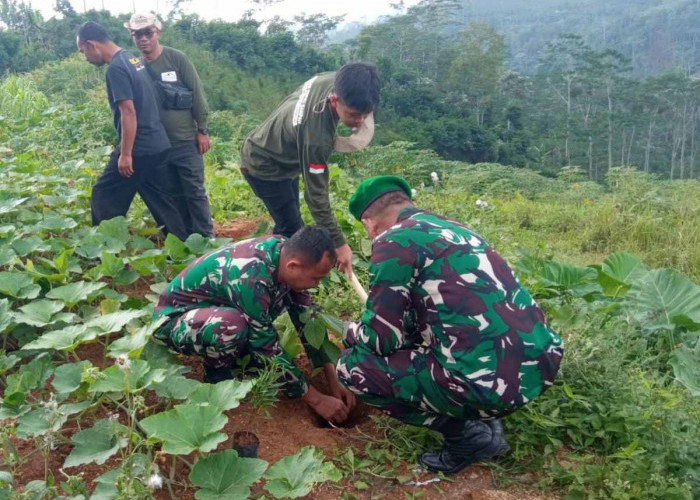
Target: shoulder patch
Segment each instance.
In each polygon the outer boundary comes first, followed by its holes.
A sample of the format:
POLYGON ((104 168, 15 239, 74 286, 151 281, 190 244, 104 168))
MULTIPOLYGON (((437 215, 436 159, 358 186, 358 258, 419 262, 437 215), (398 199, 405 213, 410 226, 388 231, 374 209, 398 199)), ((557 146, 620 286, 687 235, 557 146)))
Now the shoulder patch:
POLYGON ((139 58, 134 57, 129 59, 129 62, 134 66, 137 71, 143 70, 144 66, 142 62, 139 58))

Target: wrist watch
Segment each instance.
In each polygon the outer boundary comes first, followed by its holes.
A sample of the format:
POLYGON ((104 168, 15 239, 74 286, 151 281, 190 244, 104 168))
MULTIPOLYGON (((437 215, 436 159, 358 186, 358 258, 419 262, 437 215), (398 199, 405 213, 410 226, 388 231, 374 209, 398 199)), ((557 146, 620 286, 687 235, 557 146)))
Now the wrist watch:
POLYGON ((209 135, 209 129, 206 127, 201 127, 197 129, 199 133, 203 134, 204 135, 209 135))

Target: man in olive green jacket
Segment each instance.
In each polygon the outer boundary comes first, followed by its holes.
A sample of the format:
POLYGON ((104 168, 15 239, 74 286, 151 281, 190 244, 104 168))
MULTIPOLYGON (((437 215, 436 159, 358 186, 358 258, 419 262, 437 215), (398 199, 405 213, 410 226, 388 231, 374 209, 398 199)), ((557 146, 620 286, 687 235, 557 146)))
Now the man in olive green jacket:
POLYGON ((209 237, 214 236, 209 204, 204 185, 204 164, 202 155, 210 149, 209 132, 207 128, 208 107, 197 71, 185 54, 178 50, 159 44, 159 37, 163 26, 155 15, 136 13, 124 25, 130 32, 132 38, 142 55, 142 59, 154 84, 159 103, 160 117, 172 146, 168 160, 168 166, 172 176, 163 180, 175 195, 178 209, 187 229, 187 235, 197 233, 209 237))
POLYGON ((373 131, 373 111, 379 103, 379 76, 375 66, 367 63, 350 63, 333 72, 319 74, 310 79, 284 100, 278 108, 259 126, 248 135, 241 149, 241 170, 256 195, 262 199, 275 222, 274 233, 290 237, 303 225, 299 203, 299 176, 304 179, 304 198, 316 223, 327 228, 331 233, 336 246, 338 269, 349 274, 352 267, 352 253, 333 214, 329 196, 329 174, 327 162, 333 150, 348 151, 360 149, 370 142, 373 131), (355 142, 336 137, 336 129, 339 121, 353 129, 355 142))

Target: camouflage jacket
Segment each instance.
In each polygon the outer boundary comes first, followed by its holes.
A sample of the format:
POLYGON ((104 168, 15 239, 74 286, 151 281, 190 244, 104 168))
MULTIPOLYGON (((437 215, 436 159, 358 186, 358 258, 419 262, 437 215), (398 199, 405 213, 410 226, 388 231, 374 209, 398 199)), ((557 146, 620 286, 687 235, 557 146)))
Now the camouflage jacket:
POLYGON ((563 352, 561 338, 545 324, 544 314, 501 256, 478 235, 459 223, 410 206, 400 212, 397 223, 374 240, 370 268, 370 289, 367 307, 360 320, 350 325, 344 340, 345 345, 367 350, 369 354, 387 356, 400 349, 418 349, 432 353, 443 368, 483 407, 520 406, 542 393, 554 380, 563 352))
POLYGON ((192 309, 208 307, 235 307, 244 315, 249 325, 249 344, 252 351, 267 357, 275 358, 286 370, 284 392, 290 396, 300 396, 306 393, 308 384, 304 376, 289 355, 283 351, 273 322, 286 308, 295 326, 312 365, 316 367, 332 362, 323 352, 308 344, 303 334, 303 324, 299 317, 303 310, 312 305, 311 296, 306 292, 295 292, 276 281, 281 245, 285 238, 281 236, 267 236, 230 244, 199 258, 174 278, 161 296, 154 312, 154 319, 164 316, 176 317, 192 309))

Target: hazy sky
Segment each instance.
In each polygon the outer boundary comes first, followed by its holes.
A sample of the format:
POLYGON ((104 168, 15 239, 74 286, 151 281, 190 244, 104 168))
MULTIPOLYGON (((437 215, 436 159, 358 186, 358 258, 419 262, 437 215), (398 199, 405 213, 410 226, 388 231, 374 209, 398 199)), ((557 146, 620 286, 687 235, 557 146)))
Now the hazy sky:
MULTIPOLYGON (((389 3, 398 3, 398 0, 345 0, 326 2, 320 2, 316 0, 284 0, 279 3, 266 8, 259 15, 253 16, 257 19, 265 19, 278 15, 283 18, 291 20, 293 16, 304 12, 309 14, 322 12, 330 16, 346 14, 345 22, 356 21, 371 21, 382 15, 393 13, 389 3)), ((251 1, 245 0, 190 0, 186 5, 185 11, 189 13, 195 13, 206 19, 220 18, 225 20, 232 21, 239 19, 244 12, 255 7, 251 1)), ((172 4, 170 0, 70 0, 75 10, 81 13, 85 7, 88 10, 106 8, 114 13, 122 13, 133 12, 135 5, 138 11, 154 11, 165 14, 171 9, 172 4)), ((52 8, 55 0, 29 0, 33 7, 40 10, 46 18, 55 15, 52 8)), ((420 0, 403 0, 406 5, 415 5, 420 0)))

